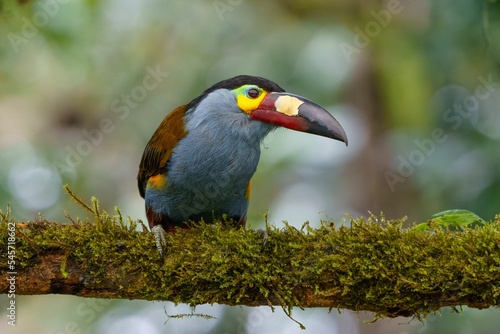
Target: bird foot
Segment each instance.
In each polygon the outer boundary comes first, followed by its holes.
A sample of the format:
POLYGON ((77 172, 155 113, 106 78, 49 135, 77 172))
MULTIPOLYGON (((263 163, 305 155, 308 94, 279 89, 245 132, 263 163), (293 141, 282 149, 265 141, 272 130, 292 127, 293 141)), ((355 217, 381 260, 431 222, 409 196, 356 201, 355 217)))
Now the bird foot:
POLYGON ((164 260, 164 256, 167 250, 166 236, 166 232, 165 231, 161 225, 155 225, 151 230, 155 237, 156 245, 158 251, 160 255, 160 257, 162 261, 164 260))
POLYGON ((257 232, 258 235, 263 239, 262 248, 263 250, 266 244, 268 239, 268 235, 267 231, 262 229, 258 229, 257 232))

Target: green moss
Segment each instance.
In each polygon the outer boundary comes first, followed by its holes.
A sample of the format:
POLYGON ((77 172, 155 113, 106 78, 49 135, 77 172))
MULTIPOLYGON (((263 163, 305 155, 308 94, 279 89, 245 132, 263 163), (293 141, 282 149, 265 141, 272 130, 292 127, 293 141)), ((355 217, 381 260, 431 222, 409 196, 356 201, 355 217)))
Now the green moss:
MULTIPOLYGON (((112 298, 134 298, 150 300, 168 300, 193 306, 206 303, 218 303, 232 305, 279 305, 290 315, 293 307, 324 307, 374 311, 378 317, 421 316, 438 311, 440 307, 466 305, 479 308, 500 305, 500 217, 475 229, 466 227, 456 232, 439 229, 423 232, 413 229, 402 229, 403 219, 388 221, 383 217, 349 219, 349 223, 339 227, 330 222, 323 222, 320 228, 315 229, 306 224, 299 230, 285 223, 282 227, 267 226, 267 239, 264 244, 262 231, 245 230, 224 222, 213 225, 197 224, 193 229, 179 229, 175 234, 167 236, 168 252, 163 264, 160 260, 153 237, 140 221, 125 221, 118 210, 113 214, 100 212, 96 200, 88 208, 94 218, 83 221, 72 221, 67 224, 50 222, 42 218, 26 223, 17 222, 16 243, 16 269, 20 274, 27 273, 38 265, 41 257, 56 254, 61 257, 59 270, 62 282, 69 281, 77 275, 79 289, 71 292, 78 295, 112 298)), ((0 248, 6 250, 9 216, 2 213, 0 228, 0 248)), ((0 254, 0 275, 8 272, 6 252, 0 254)), ((44 293, 59 293, 56 289, 44 293)))

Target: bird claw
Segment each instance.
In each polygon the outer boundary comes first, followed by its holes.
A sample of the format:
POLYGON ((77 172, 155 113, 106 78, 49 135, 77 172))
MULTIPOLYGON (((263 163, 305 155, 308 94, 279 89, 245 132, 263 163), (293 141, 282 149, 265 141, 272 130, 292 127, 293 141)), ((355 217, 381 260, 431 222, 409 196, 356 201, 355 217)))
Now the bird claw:
POLYGON ((258 228, 257 233, 263 240, 262 246, 262 250, 263 250, 266 244, 268 239, 268 235, 267 231, 262 229, 259 229, 258 228))
POLYGON ((155 225, 151 230, 155 237, 156 245, 158 251, 160 255, 160 257, 162 261, 164 260, 164 256, 167 250, 166 236, 166 232, 165 231, 161 225, 155 225))

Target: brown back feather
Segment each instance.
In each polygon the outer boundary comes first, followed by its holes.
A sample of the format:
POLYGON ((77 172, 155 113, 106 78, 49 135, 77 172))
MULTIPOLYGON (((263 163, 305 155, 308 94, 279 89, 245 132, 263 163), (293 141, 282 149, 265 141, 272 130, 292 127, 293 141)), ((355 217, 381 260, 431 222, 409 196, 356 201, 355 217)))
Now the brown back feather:
POLYGON ((165 117, 147 144, 141 159, 137 178, 140 195, 144 198, 146 185, 150 177, 162 173, 166 173, 166 167, 173 150, 181 139, 187 135, 187 132, 184 125, 184 117, 186 110, 186 104, 175 109, 165 117))

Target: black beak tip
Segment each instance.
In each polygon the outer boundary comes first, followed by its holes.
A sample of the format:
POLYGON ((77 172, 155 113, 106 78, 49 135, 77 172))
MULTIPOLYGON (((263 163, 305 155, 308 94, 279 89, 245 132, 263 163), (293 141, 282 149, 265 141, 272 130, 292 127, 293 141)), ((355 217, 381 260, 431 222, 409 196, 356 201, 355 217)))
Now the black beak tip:
POLYGON ((340 141, 345 143, 346 147, 348 146, 348 138, 343 128, 337 120, 335 120, 335 124, 336 123, 331 129, 329 129, 330 134, 330 138, 340 141))
POLYGON ((347 147, 348 145, 348 139, 346 133, 337 121, 334 129, 321 125, 317 123, 313 123, 309 124, 309 128, 307 132, 309 132, 317 135, 322 136, 343 142, 344 142, 347 147))
POLYGON ((345 132, 341 126, 342 132, 339 137, 340 137, 339 140, 345 143, 346 147, 348 146, 348 138, 345 132))
POLYGON ((346 147, 348 146, 348 139, 345 133, 346 132, 339 134, 335 134, 335 137, 332 139, 335 139, 341 141, 345 143, 346 147))

